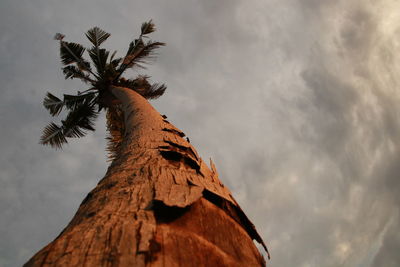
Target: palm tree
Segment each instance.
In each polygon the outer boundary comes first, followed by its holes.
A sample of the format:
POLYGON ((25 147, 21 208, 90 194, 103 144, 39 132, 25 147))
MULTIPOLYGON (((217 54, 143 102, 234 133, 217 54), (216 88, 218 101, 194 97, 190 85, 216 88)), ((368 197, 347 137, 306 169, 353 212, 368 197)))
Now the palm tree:
POLYGON ((134 79, 125 79, 121 75, 130 68, 143 68, 155 55, 155 50, 165 44, 149 40, 148 35, 156 30, 151 20, 142 24, 140 36, 130 43, 125 57, 116 57, 100 45, 111 35, 95 26, 85 34, 93 46, 88 49, 79 44, 64 41, 64 35, 58 33, 55 38, 60 42, 60 52, 65 78, 77 78, 88 84, 90 88, 75 95, 64 95, 62 99, 48 92, 43 103, 52 116, 58 116, 65 109, 68 113, 60 125, 51 122, 44 130, 39 143, 60 149, 68 138, 81 137, 94 129, 94 120, 103 109, 107 112, 107 124, 109 132, 109 150, 112 161, 105 176, 83 201, 73 219, 57 238, 33 256, 24 266, 265 266, 265 261, 252 240, 258 241, 269 254, 263 241, 230 192, 220 181, 214 164, 210 161, 211 169, 204 163, 183 132, 171 124, 164 115, 160 115, 146 100, 160 97, 166 89, 166 85, 149 82, 149 77, 140 75, 134 79), (82 56, 86 50, 95 68, 82 56))

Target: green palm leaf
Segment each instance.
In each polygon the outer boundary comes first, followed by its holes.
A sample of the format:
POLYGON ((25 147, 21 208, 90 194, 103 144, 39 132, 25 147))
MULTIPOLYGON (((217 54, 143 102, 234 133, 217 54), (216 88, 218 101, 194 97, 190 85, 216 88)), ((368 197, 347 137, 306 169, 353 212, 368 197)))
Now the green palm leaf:
POLYGON ((48 92, 47 92, 46 96, 44 99, 43 104, 45 108, 49 111, 52 116, 58 116, 61 111, 64 105, 64 102, 60 99, 52 94, 48 92))
POLYGON ((68 143, 63 132, 63 129, 54 123, 51 123, 45 127, 39 143, 45 145, 49 145, 56 148, 61 148, 64 143, 68 143))
POLYGON ((89 40, 95 47, 99 47, 103 42, 107 40, 110 35, 110 34, 101 29, 97 27, 95 27, 91 29, 86 33, 86 36, 89 40))

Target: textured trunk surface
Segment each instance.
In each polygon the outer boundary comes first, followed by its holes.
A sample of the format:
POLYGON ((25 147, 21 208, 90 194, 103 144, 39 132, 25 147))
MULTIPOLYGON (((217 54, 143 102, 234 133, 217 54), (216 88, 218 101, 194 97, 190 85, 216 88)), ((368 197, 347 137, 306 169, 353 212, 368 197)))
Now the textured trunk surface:
POLYGON ((214 166, 211 161, 211 169, 203 162, 191 144, 184 138, 184 134, 165 119, 142 97, 131 90, 123 88, 113 88, 113 93, 122 103, 125 119, 126 132, 121 150, 110 166, 105 176, 83 201, 73 219, 57 238, 32 257, 24 266, 257 266, 265 266, 265 262, 252 240, 253 238, 265 246, 254 227, 241 210, 229 191, 220 181, 214 166))

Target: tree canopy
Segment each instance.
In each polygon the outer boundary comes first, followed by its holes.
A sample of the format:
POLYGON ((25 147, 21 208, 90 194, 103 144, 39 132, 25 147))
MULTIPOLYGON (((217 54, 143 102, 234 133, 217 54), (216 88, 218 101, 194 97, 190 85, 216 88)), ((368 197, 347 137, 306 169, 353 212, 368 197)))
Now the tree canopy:
POLYGON ((61 124, 51 123, 46 126, 40 139, 40 144, 49 145, 55 148, 62 148, 63 144, 67 143, 67 138, 77 138, 85 136, 88 131, 94 131, 94 122, 100 112, 104 109, 111 108, 115 99, 110 91, 110 86, 126 87, 135 91, 147 99, 155 99, 162 95, 166 89, 165 84, 151 83, 147 75, 139 75, 135 78, 129 79, 122 77, 126 70, 134 68, 144 68, 156 55, 155 51, 166 44, 150 40, 148 36, 157 29, 151 20, 142 24, 139 37, 131 41, 124 57, 116 57, 117 50, 112 53, 101 46, 111 35, 98 27, 93 27, 85 33, 92 46, 87 48, 77 43, 64 41, 65 35, 57 33, 54 38, 60 42, 60 55, 63 73, 66 79, 79 79, 90 87, 83 91, 79 91, 75 94, 65 94, 60 98, 48 92, 44 98, 43 105, 53 117, 59 116, 63 110, 67 113, 61 124), (85 53, 88 57, 84 57, 85 53))

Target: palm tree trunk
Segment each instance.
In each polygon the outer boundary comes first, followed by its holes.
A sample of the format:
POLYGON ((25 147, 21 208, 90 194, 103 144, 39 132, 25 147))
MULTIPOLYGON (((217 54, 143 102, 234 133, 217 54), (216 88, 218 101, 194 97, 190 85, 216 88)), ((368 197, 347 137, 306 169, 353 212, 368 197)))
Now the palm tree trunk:
POLYGON ((223 186, 211 161, 211 171, 198 155, 193 146, 184 138, 184 134, 165 119, 145 99, 135 92, 126 88, 114 87, 111 92, 122 102, 125 124, 125 136, 119 153, 109 167, 105 176, 83 201, 73 219, 57 238, 32 257, 24 266, 188 266, 265 266, 265 261, 253 243, 253 238, 265 246, 254 227, 244 214, 227 188, 223 186))

